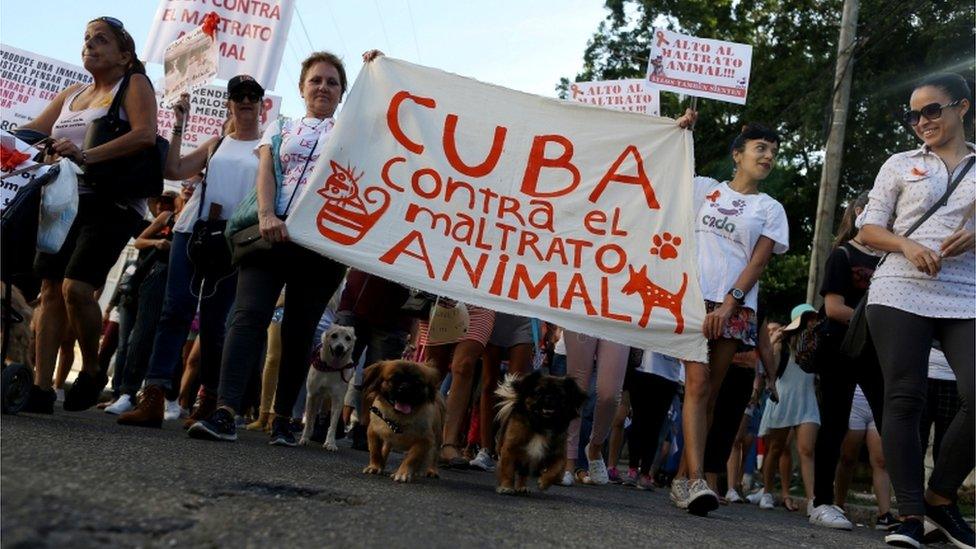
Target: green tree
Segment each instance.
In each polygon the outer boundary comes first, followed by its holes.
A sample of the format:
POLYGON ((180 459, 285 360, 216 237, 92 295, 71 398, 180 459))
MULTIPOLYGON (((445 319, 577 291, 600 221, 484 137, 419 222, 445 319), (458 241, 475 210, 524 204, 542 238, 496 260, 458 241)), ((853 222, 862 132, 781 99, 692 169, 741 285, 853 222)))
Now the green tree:
MULTIPOLYGON (((695 149, 697 173, 728 179, 732 168, 727 148, 745 121, 757 121, 776 128, 783 138, 776 168, 762 189, 783 203, 791 223, 791 251, 773 260, 762 279, 763 298, 773 316, 784 318, 792 306, 804 300, 823 152, 828 128, 842 0, 606 0, 607 16, 599 25, 583 54, 584 68, 574 79, 580 81, 644 77, 650 41, 655 25, 692 35, 752 44, 753 53, 748 102, 743 106, 712 100, 700 100, 695 149)), ((969 0, 862 0, 853 65, 853 80, 838 208, 844 208, 848 199, 872 185, 878 168, 891 153, 919 146, 912 131, 900 121, 913 82, 927 73, 946 70, 959 72, 971 80, 976 64, 974 6, 969 0)), ((678 116, 688 103, 680 104, 676 94, 662 93, 662 115, 678 116)), ((564 98, 571 80, 564 77, 557 87, 564 98)))

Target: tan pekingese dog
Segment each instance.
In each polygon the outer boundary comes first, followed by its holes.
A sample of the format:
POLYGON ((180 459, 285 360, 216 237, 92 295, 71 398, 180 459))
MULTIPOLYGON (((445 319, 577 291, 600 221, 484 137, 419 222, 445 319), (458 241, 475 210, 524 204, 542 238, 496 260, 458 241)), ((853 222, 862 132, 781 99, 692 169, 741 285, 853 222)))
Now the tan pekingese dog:
POLYGON ((440 382, 438 373, 434 368, 417 363, 403 360, 391 360, 375 363, 365 370, 363 383, 364 407, 369 410, 367 434, 370 457, 369 465, 362 471, 367 474, 383 474, 390 450, 406 452, 405 458, 391 477, 398 482, 410 482, 422 471, 430 478, 438 478, 436 459, 441 444, 445 407, 444 400, 438 389, 440 382))

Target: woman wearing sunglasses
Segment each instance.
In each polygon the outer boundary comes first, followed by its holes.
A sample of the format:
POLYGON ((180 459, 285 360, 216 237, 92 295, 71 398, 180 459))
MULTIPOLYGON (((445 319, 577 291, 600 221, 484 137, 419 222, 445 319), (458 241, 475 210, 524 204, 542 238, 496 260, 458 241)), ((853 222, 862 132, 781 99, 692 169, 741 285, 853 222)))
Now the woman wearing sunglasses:
POLYGON ((974 531, 963 519, 955 503, 958 488, 974 466, 974 331, 976 327, 976 262, 973 215, 976 198, 976 172, 971 168, 976 156, 974 145, 965 141, 965 121, 971 114, 971 91, 963 78, 953 74, 937 74, 923 80, 913 91, 905 121, 924 144, 920 149, 894 154, 880 169, 863 216, 860 237, 866 246, 890 253, 878 266, 868 294, 867 318, 884 376, 883 447, 901 515, 905 520, 899 528, 885 538, 891 546, 920 547, 926 523, 939 529, 958 547, 974 547, 974 531), (927 489, 923 489, 923 458, 918 426, 926 403, 926 377, 932 340, 938 339, 957 380, 962 405, 945 435, 927 489), (902 236, 937 203, 942 205, 907 238, 902 236), (960 181, 946 201, 943 197, 953 182, 960 181))
MULTIPOLYGON (((38 253, 34 265, 35 273, 42 281, 40 305, 36 311, 37 330, 35 382, 25 412, 52 413, 55 394, 52 388, 52 375, 60 343, 69 327, 76 333, 82 356, 82 370, 65 399, 65 410, 83 410, 95 405, 108 376, 99 369, 97 360, 102 315, 95 296, 129 239, 141 228, 140 223, 148 211, 145 199, 121 199, 98 192, 81 179, 79 183, 79 202, 77 216, 60 251, 54 254, 38 253)), ((103 16, 86 24, 81 53, 83 65, 93 78, 92 83, 72 85, 59 93, 37 118, 23 127, 51 135, 51 149, 57 156, 70 158, 82 167, 125 156, 154 145, 156 136, 156 99, 143 65, 136 57, 134 41, 118 19, 103 16), (131 131, 109 142, 83 150, 83 143, 91 122, 105 116, 126 74, 133 74, 122 101, 120 116, 131 124, 131 131)))
POLYGON ((206 169, 206 174, 175 225, 165 299, 141 397, 135 411, 130 405, 117 421, 122 424, 159 427, 164 419, 172 419, 180 414, 176 399, 179 388, 173 386, 174 373, 182 362, 182 349, 199 303, 200 325, 199 333, 201 358, 199 376, 203 389, 199 404, 190 417, 191 421, 209 416, 216 408, 216 398, 226 321, 235 294, 237 278, 228 256, 223 264, 207 268, 192 265, 189 250, 194 227, 198 220, 215 221, 228 219, 236 206, 254 186, 259 163, 254 151, 261 137, 259 125, 263 108, 264 89, 250 75, 237 75, 227 85, 228 133, 222 137, 213 137, 184 157, 180 155, 182 136, 190 111, 189 95, 184 94, 174 106, 175 123, 166 164, 166 177, 170 179, 186 179, 206 169), (164 397, 171 402, 164 405, 164 397))

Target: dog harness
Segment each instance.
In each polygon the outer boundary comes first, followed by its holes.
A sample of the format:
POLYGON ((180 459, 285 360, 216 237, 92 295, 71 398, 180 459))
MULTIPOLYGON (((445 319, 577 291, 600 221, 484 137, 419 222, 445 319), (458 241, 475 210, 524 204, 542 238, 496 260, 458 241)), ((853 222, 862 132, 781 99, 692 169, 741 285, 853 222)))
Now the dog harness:
POLYGON ((349 380, 346 376, 346 371, 354 368, 356 363, 350 362, 345 364, 341 364, 338 359, 333 361, 332 363, 325 363, 321 358, 321 344, 316 346, 312 355, 311 366, 319 371, 326 372, 340 372, 340 376, 343 382, 348 383, 349 380))
POLYGON ((370 407, 370 411, 374 414, 380 419, 396 434, 402 434, 403 430, 399 424, 392 420, 384 416, 382 412, 374 405, 370 407))

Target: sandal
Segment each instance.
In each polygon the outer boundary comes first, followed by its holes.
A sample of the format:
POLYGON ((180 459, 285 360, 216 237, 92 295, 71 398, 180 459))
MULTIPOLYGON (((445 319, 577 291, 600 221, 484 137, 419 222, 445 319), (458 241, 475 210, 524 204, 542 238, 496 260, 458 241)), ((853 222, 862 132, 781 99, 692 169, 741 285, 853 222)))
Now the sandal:
POLYGON ((440 446, 442 451, 446 448, 451 448, 455 451, 455 456, 450 458, 444 458, 442 454, 438 460, 438 467, 446 469, 466 469, 470 467, 469 460, 464 459, 457 445, 445 443, 440 446))
POLYGON ((784 497, 782 503, 785 509, 789 512, 795 512, 799 510, 799 508, 793 502, 791 497, 784 497))

